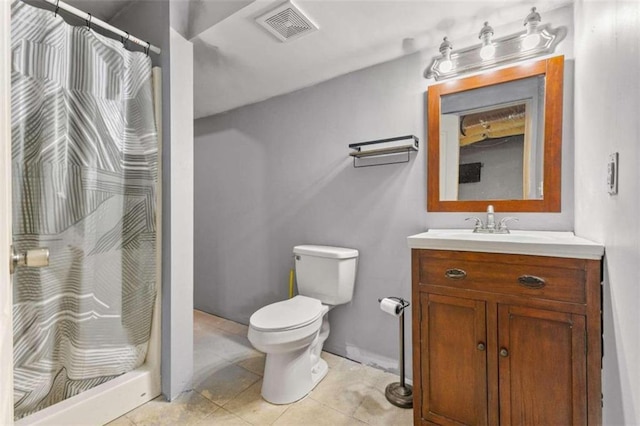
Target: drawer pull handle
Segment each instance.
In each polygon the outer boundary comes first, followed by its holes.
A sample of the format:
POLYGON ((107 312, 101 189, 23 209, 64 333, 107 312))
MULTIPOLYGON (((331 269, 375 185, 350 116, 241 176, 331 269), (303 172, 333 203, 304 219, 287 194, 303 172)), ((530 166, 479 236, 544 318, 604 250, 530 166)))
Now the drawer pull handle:
POLYGON ((484 351, 486 348, 486 344, 485 346, 484 342, 479 342, 477 346, 477 349, 480 351, 484 351))
POLYGON ((452 268, 454 269, 450 269, 446 270, 445 275, 447 278, 455 280, 460 280, 465 279, 467 275, 466 271, 456 268, 452 268))
POLYGON ((499 353, 501 357, 508 357, 509 353, 507 349, 505 348, 501 348, 499 353))
POLYGON ((546 283, 544 279, 536 276, 530 275, 523 275, 518 278, 519 284, 525 287, 535 289, 539 289, 545 287, 546 283))

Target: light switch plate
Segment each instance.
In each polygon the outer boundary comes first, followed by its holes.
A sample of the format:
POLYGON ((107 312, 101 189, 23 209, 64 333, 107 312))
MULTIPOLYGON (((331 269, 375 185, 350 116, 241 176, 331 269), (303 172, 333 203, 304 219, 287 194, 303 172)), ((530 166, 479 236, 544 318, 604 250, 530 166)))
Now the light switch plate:
POLYGON ((618 160, 619 156, 617 152, 616 152, 609 155, 607 167, 607 185, 609 195, 614 195, 618 193, 618 160))

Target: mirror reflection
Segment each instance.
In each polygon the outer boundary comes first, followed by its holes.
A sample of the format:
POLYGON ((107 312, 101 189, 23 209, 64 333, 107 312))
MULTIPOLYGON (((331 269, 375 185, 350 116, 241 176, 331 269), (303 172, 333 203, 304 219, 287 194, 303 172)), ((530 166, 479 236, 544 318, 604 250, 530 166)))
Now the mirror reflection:
POLYGON ((544 74, 518 80, 449 94, 441 96, 440 121, 440 167, 439 192, 441 201, 472 200, 543 200, 544 133, 545 79, 544 74))

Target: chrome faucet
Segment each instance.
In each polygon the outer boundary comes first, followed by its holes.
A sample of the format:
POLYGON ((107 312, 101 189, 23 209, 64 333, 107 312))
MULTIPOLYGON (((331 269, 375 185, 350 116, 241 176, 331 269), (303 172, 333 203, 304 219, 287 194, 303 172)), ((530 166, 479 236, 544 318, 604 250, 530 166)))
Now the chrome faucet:
POLYGON ((510 217, 505 217, 500 220, 497 227, 495 221, 495 214, 493 205, 488 205, 486 214, 487 212, 486 226, 483 222, 481 218, 477 217, 470 217, 465 220, 474 220, 475 222, 473 233, 506 234, 510 233, 510 232, 506 224, 510 221, 518 221, 518 218, 509 216, 510 217))
POLYGON ((491 232, 496 229, 495 228, 494 208, 493 205, 488 205, 487 210, 487 216, 486 229, 490 232, 491 232))

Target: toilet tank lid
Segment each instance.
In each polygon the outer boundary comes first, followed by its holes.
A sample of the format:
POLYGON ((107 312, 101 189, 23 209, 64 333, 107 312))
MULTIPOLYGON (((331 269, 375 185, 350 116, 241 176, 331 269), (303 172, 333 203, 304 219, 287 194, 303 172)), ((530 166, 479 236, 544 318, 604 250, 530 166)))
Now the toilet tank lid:
POLYGON ((293 248, 293 253, 297 255, 306 255, 329 258, 341 259, 345 259, 358 257, 358 250, 354 249, 338 247, 315 245, 300 245, 293 248))

